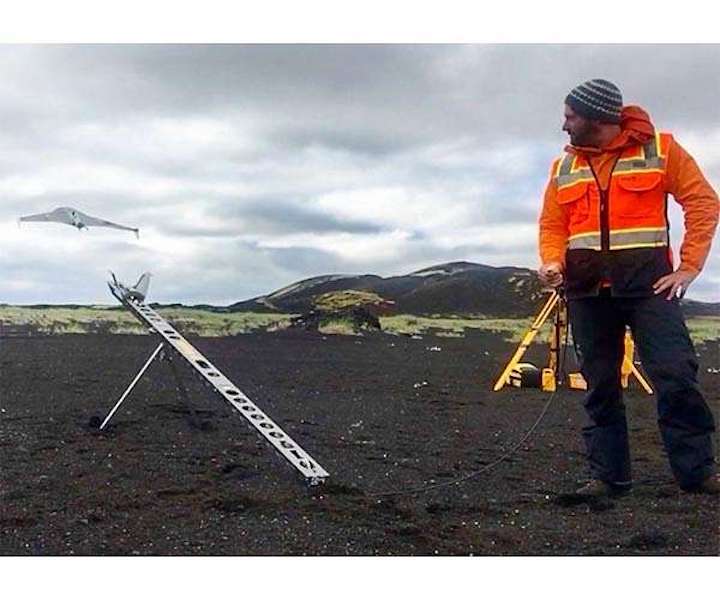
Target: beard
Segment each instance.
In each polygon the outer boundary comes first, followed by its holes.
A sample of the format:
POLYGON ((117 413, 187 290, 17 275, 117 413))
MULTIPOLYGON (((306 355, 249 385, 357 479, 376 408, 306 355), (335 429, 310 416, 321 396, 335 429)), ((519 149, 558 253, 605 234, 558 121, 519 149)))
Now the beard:
POLYGON ((593 146, 596 135, 598 129, 597 124, 591 121, 587 121, 577 126, 573 132, 570 132, 570 141, 573 146, 593 146))

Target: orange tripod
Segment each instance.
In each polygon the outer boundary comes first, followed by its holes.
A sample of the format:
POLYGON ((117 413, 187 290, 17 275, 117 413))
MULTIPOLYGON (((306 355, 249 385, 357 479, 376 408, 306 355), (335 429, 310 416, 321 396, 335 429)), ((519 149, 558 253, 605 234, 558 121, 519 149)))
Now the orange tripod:
MULTIPOLYGON (((561 353, 564 349, 568 325, 567 316, 567 306, 565 300, 557 291, 553 291, 550 297, 537 316, 492 389, 498 391, 508 384, 518 387, 539 387, 545 391, 554 391, 563 383, 560 371, 561 353), (550 336, 550 354, 548 366, 539 371, 533 364, 519 362, 549 316, 553 314, 553 326, 550 336)), ((621 370, 621 383, 624 389, 628 387, 630 375, 633 375, 649 395, 653 393, 651 387, 633 363, 634 351, 634 343, 630 334, 626 331, 625 340, 625 352, 621 370)), ((569 389, 587 389, 587 384, 580 373, 569 373, 567 382, 569 389)))

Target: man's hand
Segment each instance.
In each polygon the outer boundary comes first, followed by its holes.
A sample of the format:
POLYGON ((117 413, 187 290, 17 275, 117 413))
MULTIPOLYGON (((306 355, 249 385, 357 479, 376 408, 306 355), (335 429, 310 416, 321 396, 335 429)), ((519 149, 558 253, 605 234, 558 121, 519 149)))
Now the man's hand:
POLYGON ((655 295, 663 293, 665 290, 669 290, 666 299, 670 300, 674 297, 682 298, 693 280, 697 277, 697 273, 682 270, 678 270, 670 274, 659 278, 653 285, 655 295))
POLYGON ((557 262, 548 262, 541 266, 538 272, 540 281, 544 284, 553 287, 559 287, 563 282, 563 268, 561 263, 557 262))

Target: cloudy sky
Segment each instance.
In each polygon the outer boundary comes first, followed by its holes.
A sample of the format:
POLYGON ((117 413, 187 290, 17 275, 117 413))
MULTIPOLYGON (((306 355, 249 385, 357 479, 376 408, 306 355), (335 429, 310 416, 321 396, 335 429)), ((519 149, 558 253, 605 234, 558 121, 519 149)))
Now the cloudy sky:
MULTIPOLYGON (((0 102, 0 236, 0 303, 112 303, 105 284, 108 269, 130 281, 146 270, 153 272, 152 301, 227 304, 272 291, 298 279, 329 273, 402 274, 438 263, 457 260, 537 268, 536 221, 550 163, 567 141, 561 129, 563 99, 571 87, 589 78, 602 77, 618 83, 628 103, 644 105, 660 129, 669 130, 694 155, 715 189, 720 188, 719 46, 523 45, 112 45, 0 45, 0 75, 4 84, 0 102), (95 229, 81 232, 54 224, 16 224, 19 216, 60 206, 73 206, 88 213, 142 229, 139 241, 129 232, 95 229)), ((688 295, 701 300, 720 301, 720 263, 716 238, 713 256, 688 295)), ((682 213, 673 205, 671 234, 676 249, 682 237, 682 213)))

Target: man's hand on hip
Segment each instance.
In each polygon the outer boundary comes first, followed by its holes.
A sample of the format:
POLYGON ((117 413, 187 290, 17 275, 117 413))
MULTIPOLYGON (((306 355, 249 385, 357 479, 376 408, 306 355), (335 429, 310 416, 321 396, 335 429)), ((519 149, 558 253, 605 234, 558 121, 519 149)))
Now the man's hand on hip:
POLYGON ((678 270, 670 274, 662 277, 653 284, 654 293, 657 295, 669 290, 665 299, 670 300, 674 297, 682 298, 693 280, 697 277, 697 273, 682 270, 678 270))
POLYGON ((561 263, 557 262, 548 262, 541 266, 538 272, 540 281, 544 284, 553 287, 559 287, 563 282, 563 268, 561 263))

